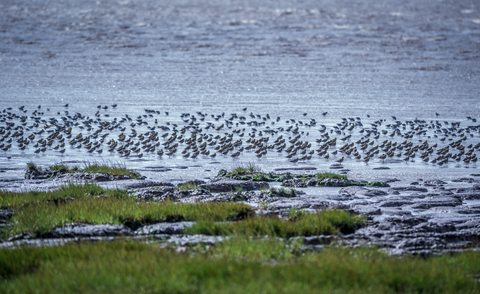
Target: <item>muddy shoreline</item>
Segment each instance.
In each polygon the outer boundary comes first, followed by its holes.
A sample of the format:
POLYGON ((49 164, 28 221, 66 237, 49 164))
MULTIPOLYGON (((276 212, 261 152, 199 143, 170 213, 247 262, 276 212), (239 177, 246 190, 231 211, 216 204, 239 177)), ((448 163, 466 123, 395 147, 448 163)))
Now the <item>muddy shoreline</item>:
MULTIPOLYGON (((167 200, 184 203, 240 201, 254 207, 257 214, 287 217, 289 211, 293 209, 313 213, 326 209, 336 208, 367 216, 367 224, 353 233, 324 236, 295 237, 303 239, 305 249, 320 249, 329 244, 341 244, 354 247, 361 246, 378 246, 394 254, 417 254, 426 255, 477 248, 480 234, 480 177, 470 176, 454 179, 450 181, 420 179, 416 182, 406 183, 397 179, 391 179, 384 182, 385 187, 368 187, 364 181, 357 182, 353 185, 339 182, 335 187, 318 186, 307 181, 285 179, 281 182, 269 181, 241 180, 223 177, 177 183, 115 178, 92 174, 72 174, 57 176, 51 179, 21 179, 3 183, 5 189, 15 190, 20 185, 25 190, 45 190, 54 189, 69 182, 94 181, 101 187, 127 189, 141 201, 162 201, 167 200), (194 183, 198 188, 194 190, 177 190, 178 186, 186 183, 194 183), (292 195, 276 195, 270 191, 279 191, 283 188, 294 191, 292 195)), ((184 229, 193 223, 180 221, 134 226, 130 224, 116 225, 105 225, 71 224, 38 236, 23 234, 1 241, 0 247, 4 248, 22 245, 42 246, 49 245, 60 245, 72 242, 110 240, 123 238, 155 240, 167 246, 186 246, 198 244, 213 244, 224 239, 220 236, 184 235, 184 229)), ((15 212, 7 210, 0 210, 1 226, 8 225, 8 220, 15 212)), ((269 173, 271 175, 297 175, 294 167, 291 171, 280 171, 269 173)), ((303 180, 305 175, 299 175, 303 180)))

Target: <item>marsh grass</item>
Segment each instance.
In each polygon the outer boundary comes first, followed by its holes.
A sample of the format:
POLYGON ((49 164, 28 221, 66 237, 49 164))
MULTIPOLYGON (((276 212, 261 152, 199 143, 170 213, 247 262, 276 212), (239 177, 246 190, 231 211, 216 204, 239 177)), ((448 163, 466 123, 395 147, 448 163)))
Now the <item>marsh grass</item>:
POLYGON ((30 163, 27 163, 27 169, 31 169, 42 170, 41 167, 38 166, 32 162, 28 162, 30 163))
POLYGON ((16 212, 9 221, 9 225, 1 229, 1 237, 8 237, 23 233, 29 233, 35 235, 41 235, 59 227, 74 223, 101 224, 132 224, 136 227, 153 223, 179 221, 198 221, 188 232, 192 234, 224 235, 241 234, 255 236, 269 235, 283 237, 323 234, 334 234, 338 232, 350 232, 362 225, 365 219, 340 210, 323 211, 316 214, 309 214, 290 220, 283 220, 276 218, 252 217, 255 211, 251 207, 241 203, 204 203, 188 204, 167 202, 148 202, 138 201, 125 190, 118 189, 112 190, 102 188, 95 184, 85 183, 84 185, 70 184, 53 191, 16 193, 0 191, 0 208, 11 209, 16 212), (228 221, 240 221, 233 223, 217 223, 228 221))
POLYGON ((182 190, 200 190, 200 187, 196 184, 192 182, 188 182, 186 183, 180 184, 177 186, 177 190, 181 191, 182 190))
POLYGON ((326 234, 335 234, 339 232, 346 233, 351 233, 361 226, 365 223, 365 218, 360 216, 353 215, 345 211, 339 210, 327 210, 312 214, 298 214, 296 218, 292 218, 288 220, 275 217, 261 217, 249 218, 240 222, 224 223, 217 223, 206 221, 202 221, 198 222, 191 227, 187 229, 187 233, 194 234, 217 235, 268 236, 282 237, 287 238, 297 236, 308 236, 326 234))
POLYGON ((112 190, 102 188, 95 184, 84 183, 84 185, 72 184, 61 187, 57 190, 45 192, 33 192, 17 193, 0 191, 0 208, 12 209, 15 213, 9 221, 10 225, 2 228, 1 233, 2 237, 7 237, 22 233, 28 233, 35 234, 48 232, 55 228, 71 223, 106 224, 123 224, 128 223, 147 224, 168 221, 179 221, 183 220, 192 221, 218 221, 237 220, 252 214, 254 209, 244 204, 238 203, 209 203, 187 204, 168 202, 146 202, 138 201, 125 190, 118 189, 112 190))
POLYGON ((248 215, 252 213, 252 209, 244 204, 236 203, 209 203, 187 204, 169 202, 155 203, 138 202, 131 198, 121 199, 110 197, 104 198, 84 198, 58 205, 54 203, 43 203, 33 206, 28 206, 12 217, 11 221, 12 225, 6 228, 6 234, 10 236, 22 233, 40 234, 48 232, 55 228, 64 226, 71 223, 104 224, 119 224, 132 223, 140 225, 145 225, 153 223, 177 221, 208 221, 215 222, 219 221, 236 220, 243 215, 248 215))
POLYGON ((253 174, 262 172, 261 168, 260 168, 256 166, 252 163, 247 164, 249 165, 243 166, 239 166, 235 168, 229 173, 231 177, 232 176, 236 176, 240 175, 253 174))
POLYGON ((284 188, 276 189, 278 188, 271 188, 267 190, 271 193, 270 194, 275 196, 289 198, 296 197, 296 191, 293 189, 288 189, 288 190, 284 188))
POLYGON ((101 173, 114 176, 128 176, 134 179, 143 179, 140 173, 130 169, 126 168, 125 164, 112 162, 99 162, 95 161, 93 162, 85 162, 83 167, 73 166, 75 167, 69 168, 68 166, 60 164, 56 164, 48 168, 52 171, 56 171, 60 173, 76 173, 80 172, 85 173, 101 173))
POLYGON ((103 195, 120 199, 130 197, 125 189, 104 189, 94 183, 85 182, 84 184, 68 183, 55 190, 45 191, 12 192, 0 190, 0 208, 7 208, 17 210, 23 208, 24 206, 44 203, 48 201, 75 199, 81 199, 87 197, 103 195))
POLYGON ((354 249, 336 248, 327 248, 319 252, 300 252, 299 244, 273 239, 262 240, 246 238, 233 238, 206 252, 194 250, 185 254, 178 254, 168 249, 161 249, 157 246, 130 242, 102 242, 95 244, 78 244, 59 247, 7 249, 0 251, 0 293, 426 293, 478 293, 480 285, 471 275, 480 273, 480 252, 471 252, 427 258, 411 257, 392 257, 373 248, 354 249))

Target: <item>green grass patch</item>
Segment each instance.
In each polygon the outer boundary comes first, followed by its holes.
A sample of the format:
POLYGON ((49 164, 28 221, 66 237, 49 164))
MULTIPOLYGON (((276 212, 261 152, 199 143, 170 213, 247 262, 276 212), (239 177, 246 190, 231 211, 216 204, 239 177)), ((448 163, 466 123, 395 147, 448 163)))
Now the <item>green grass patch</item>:
POLYGON ((27 206, 46 203, 47 201, 56 202, 63 202, 76 199, 81 199, 87 197, 98 196, 102 195, 121 199, 126 198, 130 198, 126 190, 120 189, 105 189, 94 183, 85 182, 84 184, 77 184, 69 183, 55 190, 47 191, 12 192, 6 191, 0 191, 0 208, 6 208, 15 210, 19 210, 27 206))
POLYGON ((353 215, 345 211, 339 210, 327 210, 314 214, 298 214, 298 216, 289 220, 272 217, 261 217, 249 218, 240 222, 222 223, 217 223, 206 221, 198 222, 186 230, 191 234, 224 235, 265 236, 265 235, 279 237, 310 236, 314 235, 344 233, 351 233, 361 226, 365 223, 365 218, 360 216, 353 215))
POLYGON ((480 174, 471 174, 471 176, 480 176, 480 174))
POLYGON ((28 171, 30 169, 35 169, 40 171, 42 170, 41 167, 38 166, 32 162, 28 162, 30 163, 27 163, 27 167, 28 171))
POLYGON ((262 173, 260 168, 255 166, 255 165, 251 163, 245 166, 239 166, 233 169, 232 171, 228 172, 225 170, 220 170, 217 176, 218 177, 222 176, 225 177, 233 177, 245 175, 249 175, 258 173, 262 173))
POLYGON ((296 197, 297 195, 295 190, 293 189, 289 189, 279 188, 281 189, 274 188, 270 188, 268 191, 271 193, 269 194, 279 197, 284 197, 289 198, 296 197))
POLYGON ((188 182, 186 183, 180 184, 177 186, 177 190, 181 191, 182 190, 200 190, 200 187, 196 184, 192 182, 188 182))
POLYGON ((254 213, 253 209, 245 204, 237 203, 209 203, 187 204, 168 202, 140 202, 133 198, 124 190, 112 190, 104 189, 94 184, 76 185, 72 184, 50 192, 32 192, 22 193, 0 192, 0 204, 2 208, 12 209, 16 212, 9 221, 10 225, 2 228, 0 232, 2 237, 7 237, 22 233, 40 234, 48 232, 55 228, 71 223, 106 224, 121 224, 132 223, 136 226, 167 221, 230 221, 242 219, 254 213))
POLYGON ((49 167, 49 170, 54 171, 61 173, 101 173, 114 176, 128 176, 134 179, 143 179, 140 173, 130 169, 127 169, 125 165, 120 163, 101 163, 94 161, 96 162, 89 162, 85 163, 83 167, 73 166, 75 167, 70 168, 67 166, 59 164, 54 165, 49 167))
POLYGON ((181 254, 157 246, 130 242, 102 242, 95 244, 77 244, 58 247, 8 249, 0 251, 0 293, 426 293, 479 293, 480 284, 471 276, 480 273, 480 252, 469 252, 424 259, 410 256, 400 258, 389 256, 374 249, 355 249, 329 248, 319 252, 302 253, 299 249, 299 244, 272 239, 262 240, 234 238, 210 250, 181 254))

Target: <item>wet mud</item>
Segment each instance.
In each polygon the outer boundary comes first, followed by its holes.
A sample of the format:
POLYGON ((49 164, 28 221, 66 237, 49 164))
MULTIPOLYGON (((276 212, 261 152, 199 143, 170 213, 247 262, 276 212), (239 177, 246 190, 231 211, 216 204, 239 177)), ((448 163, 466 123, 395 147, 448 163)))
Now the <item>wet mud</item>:
MULTIPOLYGON (((198 188, 193 190, 178 190, 176 185, 166 182, 156 182, 145 180, 113 180, 96 182, 101 186, 107 188, 118 187, 131 190, 134 197, 142 201, 172 201, 186 203, 240 201, 254 207, 257 214, 264 215, 275 215, 286 219, 292 209, 313 213, 326 209, 344 209, 351 212, 367 216, 367 222, 365 226, 351 233, 326 236, 297 237, 303 239, 305 249, 316 250, 332 244, 352 246, 379 246, 395 254, 401 255, 409 253, 426 255, 477 248, 480 234, 480 177, 465 177, 447 181, 436 180, 405 183, 401 181, 391 182, 395 186, 376 188, 347 184, 342 187, 307 186, 295 187, 292 194, 281 195, 273 193, 290 180, 285 179, 283 183, 270 181, 249 181, 218 177, 208 181, 200 180, 194 181, 198 188)), ((200 244, 209 244, 224 240, 219 236, 185 235, 183 231, 194 223, 174 220, 171 222, 149 224, 97 225, 73 224, 38 235, 22 234, 1 242, 0 247, 9 247, 22 245, 59 245, 69 242, 112 240, 120 238, 151 239, 170 246, 182 246, 200 244)), ((65 177, 57 177, 53 179, 36 180, 34 189, 53 189, 68 182, 65 177)), ((7 210, 0 210, 1 226, 8 225, 8 220, 16 212, 7 210)), ((96 178, 89 175, 88 182, 96 178)), ((24 180, 27 184, 33 180, 24 180)))

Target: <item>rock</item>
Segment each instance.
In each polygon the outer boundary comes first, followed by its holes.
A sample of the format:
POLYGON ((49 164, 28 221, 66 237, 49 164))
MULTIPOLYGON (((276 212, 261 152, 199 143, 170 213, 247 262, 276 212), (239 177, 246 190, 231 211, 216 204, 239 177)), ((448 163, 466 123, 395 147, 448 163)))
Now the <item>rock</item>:
POLYGON ((339 193, 342 194, 353 195, 351 196, 358 194, 356 193, 360 193, 362 191, 366 191, 367 189, 363 187, 357 186, 351 186, 349 187, 345 187, 339 190, 339 193))
POLYGON ((193 222, 181 221, 183 222, 165 223, 161 223, 145 226, 139 229, 134 232, 135 235, 142 235, 163 234, 183 234, 184 230, 189 227, 190 227, 195 223, 193 222))
POLYGON ((335 236, 327 235, 321 235, 317 236, 299 237, 294 237, 289 239, 288 241, 290 242, 300 240, 304 241, 302 243, 306 245, 328 245, 332 243, 336 238, 335 236))
POLYGON ((115 176, 99 173, 83 173, 79 172, 77 173, 70 173, 58 174, 56 178, 58 179, 62 179, 66 181, 75 181, 82 182, 86 180, 100 182, 114 181, 125 180, 131 179, 131 177, 124 175, 115 176))
MULTIPOLYGON (((172 235, 165 241, 168 243, 173 244, 177 246, 184 247, 191 247, 200 244, 214 245, 219 242, 221 242, 229 238, 230 237, 216 236, 194 235, 172 235)), ((161 237, 164 238, 164 236, 161 237)))
POLYGON ((10 210, 6 209, 0 209, 0 220, 7 220, 11 218, 14 214, 14 212, 10 210))
POLYGON ((294 179, 289 179, 283 180, 282 185, 282 186, 287 187, 299 187, 297 186, 300 181, 300 179, 298 178, 292 178, 294 179))
POLYGON ((190 184, 196 185, 198 186, 206 183, 206 181, 200 180, 191 180, 189 181, 183 182, 178 184, 177 186, 181 185, 190 184))
POLYGON ((477 217, 477 218, 472 219, 463 223, 459 224, 455 226, 458 229, 464 229, 479 228, 480 230, 480 218, 477 217))
POLYGON ((344 194, 352 196, 355 195, 360 195, 372 197, 377 196, 382 196, 387 195, 387 192, 383 191, 384 190, 372 189, 368 189, 363 187, 357 186, 351 186, 340 189, 339 192, 340 194, 344 194))
POLYGON ((113 236, 121 236, 132 235, 132 230, 126 226, 120 225, 103 224, 101 225, 79 224, 72 224, 61 228, 57 228, 48 233, 40 234, 40 238, 60 238, 83 237, 93 237, 100 236, 98 237, 113 236))
POLYGON ((318 186, 337 187, 342 187, 351 186, 351 184, 349 180, 338 178, 326 178, 317 184, 318 186))
POLYGON ((157 187, 161 186, 162 187, 166 187, 170 186, 171 187, 175 187, 175 185, 171 183, 164 182, 160 182, 141 180, 137 180, 139 181, 135 181, 132 183, 127 184, 126 188, 129 189, 134 189, 150 187, 157 187))
POLYGON ((457 206, 462 205, 462 200, 459 199, 455 197, 436 197, 433 199, 427 199, 419 201, 415 201, 415 204, 412 205, 412 208, 417 209, 429 209, 436 206, 457 206))
POLYGON ((377 215, 381 215, 382 213, 382 212, 379 208, 364 206, 356 206, 353 208, 354 212, 369 216, 377 215))
POLYGON ((176 199, 174 195, 175 189, 174 187, 170 186, 156 186, 156 187, 137 189, 135 192, 134 196, 141 200, 166 201, 165 200, 175 201, 176 199))
POLYGON ((35 237, 32 234, 28 233, 21 233, 23 234, 18 234, 9 238, 7 241, 9 242, 13 241, 29 239, 33 239, 35 237))
POLYGON ((382 178, 380 179, 379 180, 379 181, 387 183, 397 182, 398 181, 402 181, 396 178, 382 178))
POLYGON ((426 186, 431 186, 444 185, 448 184, 446 182, 439 180, 426 180, 428 181, 424 181, 423 185, 426 186))
POLYGON ((384 161, 384 163, 403 163, 403 160, 399 159, 390 158, 386 158, 384 161))
MULTIPOLYGON (((97 173, 99 174, 92 174, 91 180, 92 179, 94 181, 100 182, 107 181, 111 181, 110 176, 109 176, 105 174, 97 173)), ((112 177, 113 179, 113 176, 112 177)))
POLYGON ((467 177, 464 177, 460 178, 452 180, 452 182, 465 182, 470 183, 479 182, 479 180, 474 178, 467 177))
POLYGON ((389 194, 385 191, 376 189, 366 189, 366 191, 359 193, 365 196, 373 197, 378 196, 384 196, 389 194))
POLYGON ((398 207, 406 205, 409 205, 413 203, 412 201, 404 200, 387 200, 379 203, 379 206, 382 207, 398 207))
POLYGON ((273 170, 276 171, 284 171, 291 170, 300 171, 304 171, 317 170, 317 168, 313 167, 292 167, 290 168, 277 168, 273 170))
POLYGON ((419 187, 411 186, 413 187, 392 187, 389 189, 389 193, 394 192, 392 191, 397 191, 402 192, 409 191, 424 192, 428 192, 428 190, 427 188, 419 187))
POLYGON ((333 164, 328 168, 333 169, 343 169, 344 167, 340 164, 333 164))
POLYGON ((208 191, 214 193, 236 191, 240 189, 243 191, 257 190, 261 188, 269 188, 268 182, 258 181, 254 181, 256 182, 251 181, 235 180, 227 178, 216 178, 206 183, 200 185, 200 188, 208 191))

